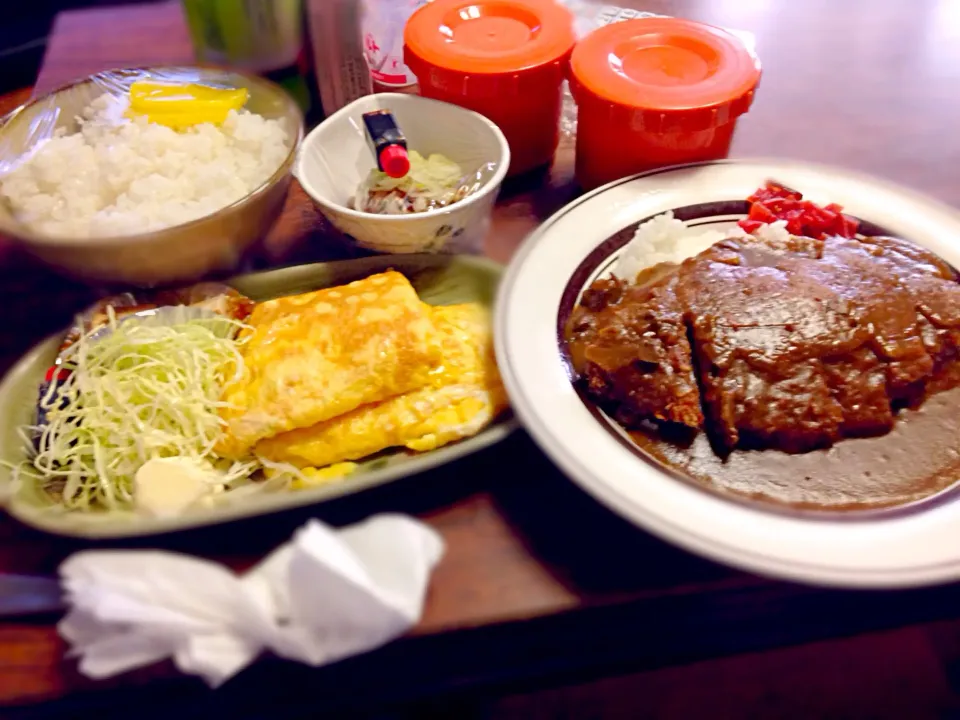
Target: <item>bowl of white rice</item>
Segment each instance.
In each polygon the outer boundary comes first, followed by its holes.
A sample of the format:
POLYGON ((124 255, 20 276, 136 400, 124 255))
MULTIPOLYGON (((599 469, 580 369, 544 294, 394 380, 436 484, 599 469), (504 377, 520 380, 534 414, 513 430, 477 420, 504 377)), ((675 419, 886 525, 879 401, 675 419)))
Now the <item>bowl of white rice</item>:
POLYGON ((235 269, 245 254, 262 239, 280 215, 291 179, 291 169, 303 132, 303 115, 293 99, 279 86, 258 77, 235 72, 194 68, 146 68, 99 73, 33 100, 0 121, 0 232, 55 269, 87 281, 150 285, 184 282, 235 269), (230 110, 222 124, 206 123, 175 129, 128 112, 127 90, 135 80, 247 89, 249 99, 241 110, 230 110))

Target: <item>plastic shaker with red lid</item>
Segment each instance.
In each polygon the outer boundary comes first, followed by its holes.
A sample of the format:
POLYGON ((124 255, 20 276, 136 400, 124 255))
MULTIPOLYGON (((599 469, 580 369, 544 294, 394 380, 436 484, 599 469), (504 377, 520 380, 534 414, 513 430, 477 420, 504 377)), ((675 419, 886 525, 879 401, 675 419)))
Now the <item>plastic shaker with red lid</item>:
POLYGON ((558 144, 563 82, 570 54, 576 41, 573 15, 554 0, 434 0, 415 12, 406 25, 404 61, 418 77, 421 95, 462 106, 483 114, 499 126, 508 140, 512 158, 509 174, 514 175, 551 163, 558 144))
POLYGON ((738 118, 750 109, 761 74, 759 61, 738 37, 722 29, 678 18, 644 18, 608 25, 591 33, 575 47, 570 63, 571 89, 578 106, 576 170, 579 183, 587 190, 626 176, 667 165, 723 158, 727 156, 738 118))

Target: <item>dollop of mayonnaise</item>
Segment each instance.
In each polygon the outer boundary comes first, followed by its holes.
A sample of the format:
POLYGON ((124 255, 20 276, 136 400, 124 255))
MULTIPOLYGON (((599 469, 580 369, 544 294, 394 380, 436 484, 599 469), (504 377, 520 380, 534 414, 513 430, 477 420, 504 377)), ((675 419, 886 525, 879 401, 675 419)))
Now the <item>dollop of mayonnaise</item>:
POLYGON ((147 461, 137 471, 134 478, 134 496, 136 507, 141 511, 152 516, 165 517, 175 516, 204 497, 214 492, 219 485, 216 471, 205 467, 188 458, 158 458, 147 461))

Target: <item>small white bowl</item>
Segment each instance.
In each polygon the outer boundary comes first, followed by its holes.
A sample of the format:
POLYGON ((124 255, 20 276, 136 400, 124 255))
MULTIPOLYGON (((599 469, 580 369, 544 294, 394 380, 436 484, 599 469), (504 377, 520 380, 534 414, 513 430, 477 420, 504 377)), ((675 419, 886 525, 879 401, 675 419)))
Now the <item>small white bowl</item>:
POLYGON ((510 162, 510 151, 505 137, 496 125, 481 115, 454 105, 407 94, 383 93, 364 97, 341 109, 318 126, 303 141, 293 172, 305 190, 332 224, 365 248, 384 253, 450 252, 480 252, 489 227, 491 212, 510 162), (488 163, 495 163, 496 169, 477 192, 447 207, 409 215, 381 215, 357 211, 349 206, 358 186, 377 163, 367 144, 362 114, 379 109, 390 110, 406 137, 409 148, 425 155, 439 153, 459 164, 465 173, 473 173, 488 163))

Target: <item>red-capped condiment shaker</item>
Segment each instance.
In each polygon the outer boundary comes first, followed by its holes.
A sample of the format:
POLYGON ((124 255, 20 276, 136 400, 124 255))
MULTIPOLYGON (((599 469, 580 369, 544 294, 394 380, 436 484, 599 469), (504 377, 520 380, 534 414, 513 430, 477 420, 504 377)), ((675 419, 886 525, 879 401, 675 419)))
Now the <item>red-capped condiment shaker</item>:
POLYGON ((412 14, 405 28, 404 62, 416 74, 422 96, 459 105, 483 114, 500 127, 508 141, 511 153, 510 176, 551 163, 558 144, 563 82, 570 54, 576 40, 573 15, 554 0, 434 0, 412 14))
POLYGON ((367 142, 377 161, 378 168, 387 175, 394 178, 404 178, 410 170, 410 164, 406 139, 389 110, 375 110, 362 115, 365 127, 367 142))
POLYGON ((595 31, 580 42, 572 53, 570 64, 571 89, 578 106, 578 125, 576 147, 576 173, 580 185, 588 190, 623 177, 662 166, 723 158, 728 154, 738 117, 750 109, 761 74, 759 61, 738 37, 727 31, 704 24, 676 18, 642 18, 608 25, 595 31))

